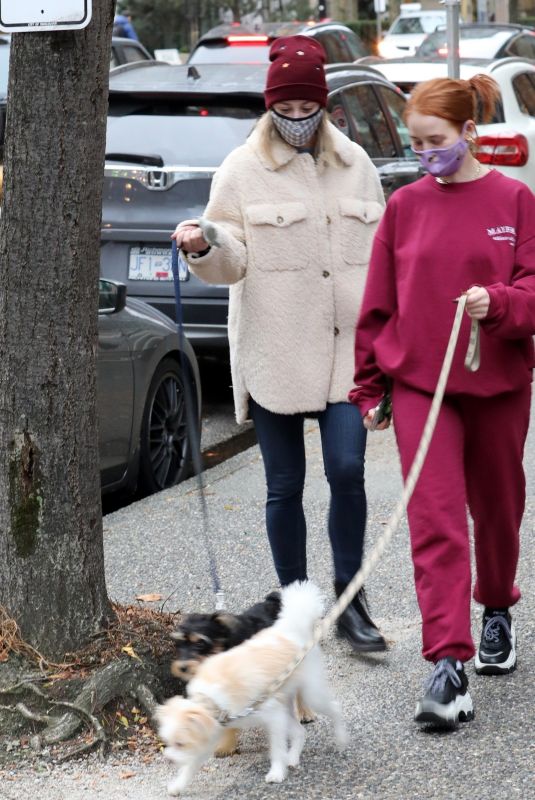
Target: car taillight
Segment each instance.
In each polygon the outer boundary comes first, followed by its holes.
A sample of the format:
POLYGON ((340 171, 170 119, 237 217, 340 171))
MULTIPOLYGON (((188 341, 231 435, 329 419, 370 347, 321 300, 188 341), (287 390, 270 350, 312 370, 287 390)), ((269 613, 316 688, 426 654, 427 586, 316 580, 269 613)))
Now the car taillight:
POLYGON ((482 135, 478 139, 476 157, 481 163, 499 166, 523 166, 528 162, 529 150, 528 141, 524 135, 516 133, 504 133, 491 136, 482 135))
POLYGON ((227 38, 227 42, 231 45, 267 44, 269 40, 269 36, 259 35, 229 35, 227 38))

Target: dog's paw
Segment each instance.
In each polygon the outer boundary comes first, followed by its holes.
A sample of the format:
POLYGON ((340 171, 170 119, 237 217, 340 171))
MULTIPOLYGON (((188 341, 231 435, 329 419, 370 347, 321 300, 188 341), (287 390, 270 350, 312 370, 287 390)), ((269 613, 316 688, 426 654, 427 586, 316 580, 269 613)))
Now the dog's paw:
POLYGON ((300 758, 300 753, 297 753, 293 754, 289 753, 287 759, 287 761, 288 767, 295 768, 299 766, 300 758))
POLYGON ((286 774, 286 769, 281 765, 276 765, 271 767, 271 768, 265 777, 265 781, 269 783, 280 783, 285 780, 286 774))
POLYGON ((222 737, 219 742, 214 755, 219 758, 228 757, 233 755, 239 753, 238 744, 238 739, 237 730, 228 728, 230 729, 225 729, 222 737))
POLYGON ((174 779, 169 782, 167 786, 167 791, 169 795, 174 796, 178 796, 182 792, 184 788, 184 784, 182 780, 178 779, 174 779))
POLYGON ((317 718, 315 712, 311 709, 305 706, 301 706, 299 709, 299 716, 301 724, 307 724, 315 722, 317 718))

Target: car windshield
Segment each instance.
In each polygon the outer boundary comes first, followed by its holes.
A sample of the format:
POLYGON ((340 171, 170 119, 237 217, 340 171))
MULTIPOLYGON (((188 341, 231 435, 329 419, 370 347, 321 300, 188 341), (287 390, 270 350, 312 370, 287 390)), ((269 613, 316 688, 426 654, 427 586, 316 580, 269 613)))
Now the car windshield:
POLYGON ((10 48, 8 43, 4 40, 0 40, 0 96, 7 96, 8 80, 9 60, 10 48))
POLYGON ((419 17, 399 17, 390 31, 391 34, 399 35, 402 34, 411 34, 430 33, 436 30, 439 25, 445 24, 445 15, 438 14, 436 15, 423 15, 419 17))
POLYGON ((231 99, 196 98, 195 102, 183 97, 165 99, 140 97, 111 93, 110 98, 106 154, 113 154, 158 156, 167 165, 217 167, 230 152, 245 141, 256 120, 263 110, 260 100, 245 101, 238 97, 234 104, 231 99))
POLYGON ((187 63, 199 64, 204 63, 269 63, 269 45, 230 45, 226 42, 212 45, 201 45, 195 49, 187 63))

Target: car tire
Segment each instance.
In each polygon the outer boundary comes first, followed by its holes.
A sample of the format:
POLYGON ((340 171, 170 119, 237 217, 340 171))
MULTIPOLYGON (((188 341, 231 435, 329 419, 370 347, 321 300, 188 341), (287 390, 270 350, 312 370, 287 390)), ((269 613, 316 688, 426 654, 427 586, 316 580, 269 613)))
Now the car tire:
MULTIPOLYGON (((192 389, 186 396, 183 373, 179 365, 174 359, 166 358, 158 365, 150 384, 145 403, 141 428, 139 478, 138 487, 145 494, 150 494, 175 485, 189 474, 191 456, 190 435, 188 435, 188 418, 186 412, 186 401, 196 403, 192 389)), ((192 408, 188 416, 197 424, 197 408, 192 408)))

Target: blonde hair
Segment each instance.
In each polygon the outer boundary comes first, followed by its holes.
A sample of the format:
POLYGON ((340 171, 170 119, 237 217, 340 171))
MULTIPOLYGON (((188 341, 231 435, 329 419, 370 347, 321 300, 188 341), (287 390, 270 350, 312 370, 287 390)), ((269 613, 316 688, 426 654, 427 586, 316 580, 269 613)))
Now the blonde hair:
MULTIPOLYGON (((322 160, 326 164, 333 167, 339 167, 343 165, 336 151, 331 130, 332 125, 328 113, 324 110, 323 116, 317 131, 317 137, 315 147, 315 154, 318 161, 322 160)), ((272 120, 271 114, 268 110, 258 121, 254 129, 259 138, 259 147, 263 155, 271 162, 274 167, 278 166, 273 154, 273 143, 277 141, 284 141, 280 135, 272 120)))
POLYGON ((491 119, 500 96, 499 86, 494 79, 487 75, 477 74, 469 80, 459 80, 447 78, 439 78, 420 83, 413 91, 407 103, 403 116, 406 121, 412 112, 443 118, 453 123, 460 129, 468 119, 484 123, 491 119))

